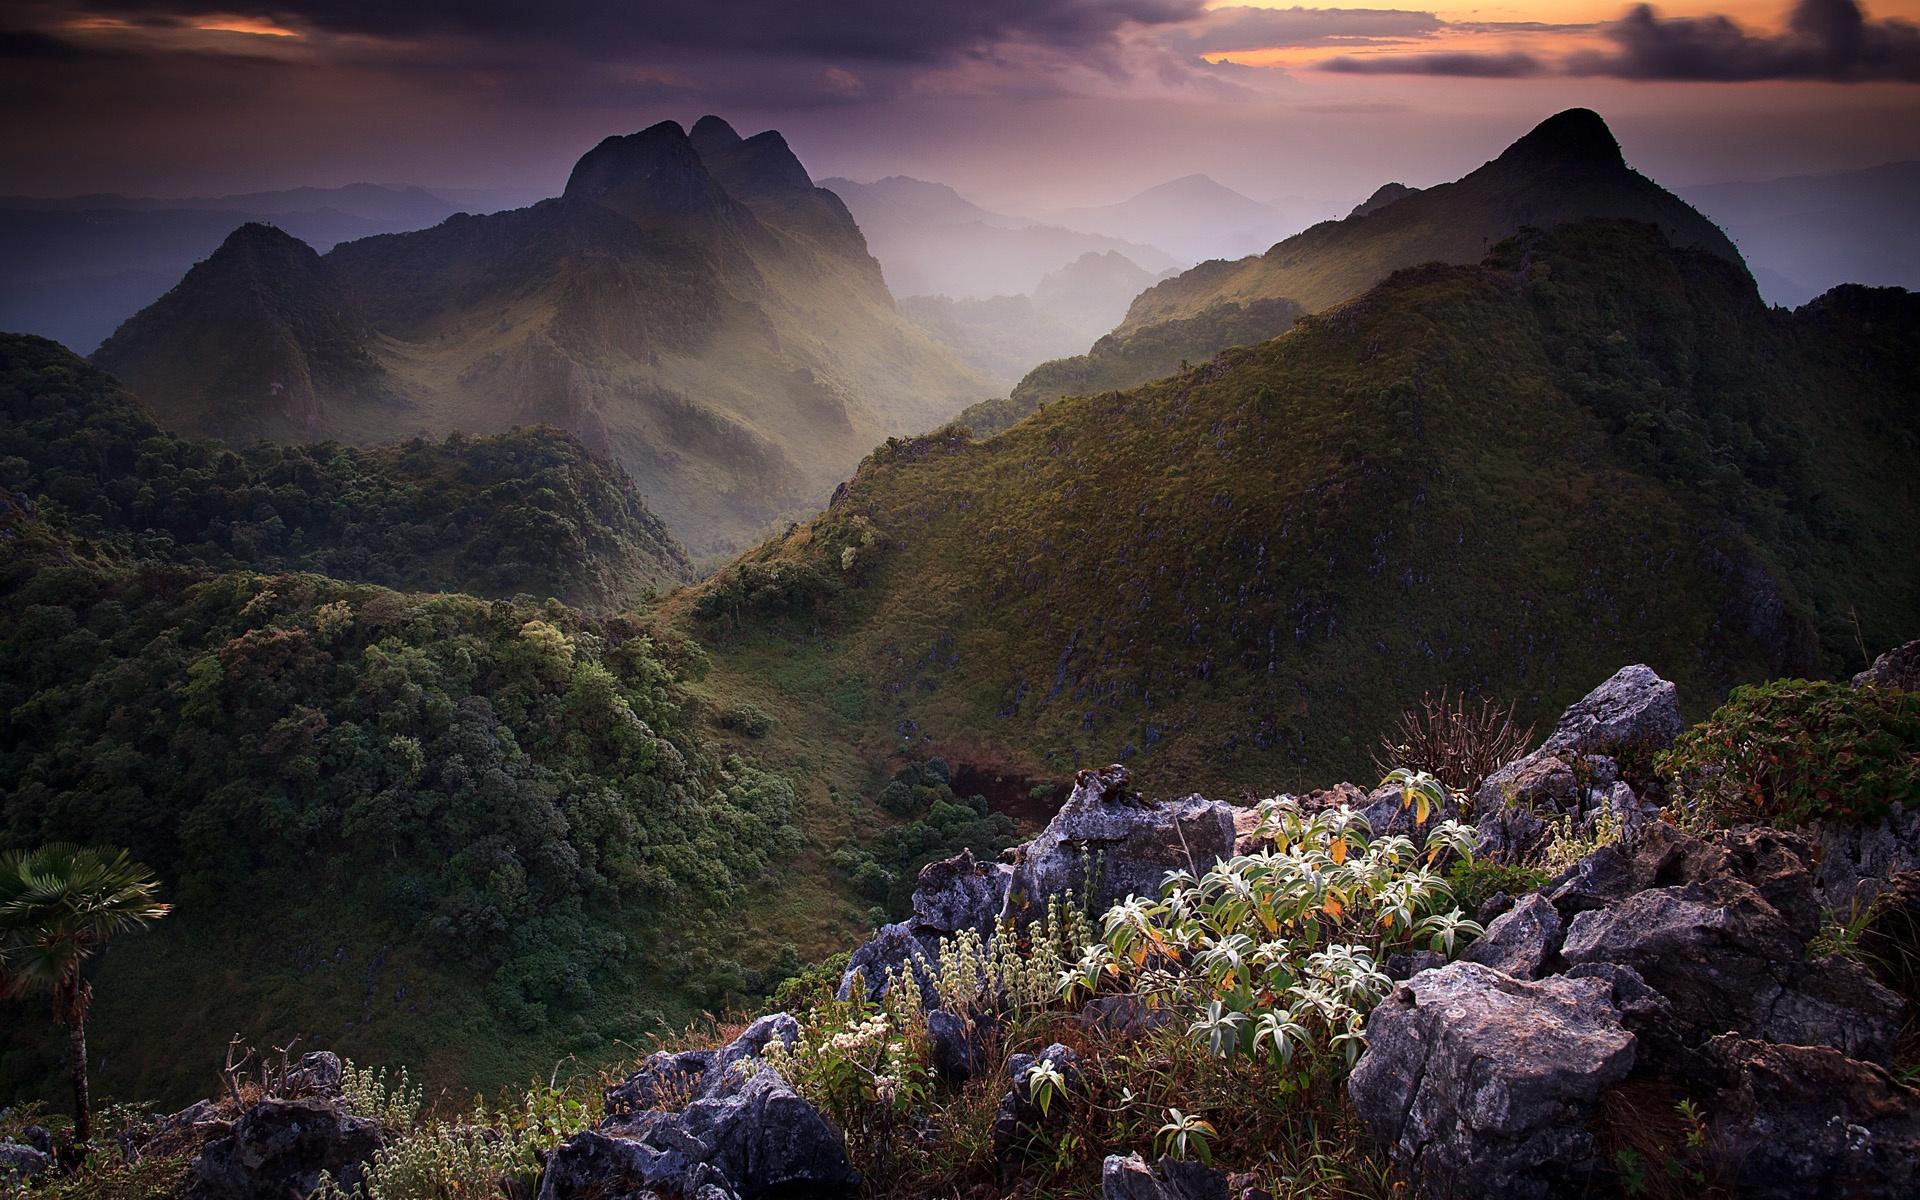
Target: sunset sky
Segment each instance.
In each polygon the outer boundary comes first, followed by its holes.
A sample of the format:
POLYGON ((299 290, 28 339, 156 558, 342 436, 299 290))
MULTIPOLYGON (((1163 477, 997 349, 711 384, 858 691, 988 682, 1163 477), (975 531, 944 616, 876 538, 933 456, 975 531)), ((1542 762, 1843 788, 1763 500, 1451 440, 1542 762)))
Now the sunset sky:
POLYGON ((1600 0, 1543 0, 1465 8, 1319 8, 1177 0, 759 0, 513 3, 506 0, 289 0, 258 6, 178 0, 12 0, 0 19, 0 192, 55 194, 100 190, 167 195, 362 181, 556 192, 575 156, 603 135, 717 111, 745 131, 780 127, 817 176, 905 173, 949 182, 984 201, 1022 210, 1104 201, 1197 170, 1257 197, 1362 195, 1389 177, 1420 185, 1458 176, 1555 109, 1586 104, 1609 118, 1634 163, 1672 185, 1854 167, 1920 157, 1920 0, 1884 0, 1864 12, 1850 0, 1689 0, 1652 9, 1600 0))

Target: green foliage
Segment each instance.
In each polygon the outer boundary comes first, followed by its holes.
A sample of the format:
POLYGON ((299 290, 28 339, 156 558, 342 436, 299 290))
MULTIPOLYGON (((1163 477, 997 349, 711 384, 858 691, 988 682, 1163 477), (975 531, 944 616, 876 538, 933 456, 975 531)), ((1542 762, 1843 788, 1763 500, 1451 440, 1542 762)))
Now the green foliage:
POLYGON ((112 378, 51 342, 22 335, 0 335, 0 485, 40 498, 82 533, 110 538, 136 555, 211 568, 310 571, 404 588, 463 591, 501 597, 525 593, 611 608, 688 577, 686 557, 620 470, 590 457, 577 439, 540 427, 477 439, 460 435, 377 448, 259 443, 241 452, 167 433, 112 378))
POLYGON ((390 1081, 385 1068, 358 1067, 350 1059, 342 1062, 341 1096, 343 1105, 349 1112, 376 1120, 386 1127, 396 1129, 410 1127, 421 1112, 424 1100, 424 1089, 412 1083, 407 1069, 402 1067, 390 1081))
POLYGON ((1007 398, 984 401, 964 410, 956 422, 982 438, 1003 431, 1047 403, 1070 395, 1093 394, 1136 386, 1161 377, 1189 370, 1189 359, 1205 361, 1223 348, 1260 342, 1281 334, 1306 311, 1299 304, 1287 299, 1263 299, 1247 304, 1227 303, 1214 306, 1199 315, 1162 322, 1138 330, 1112 333, 1100 338, 1086 354, 1047 362, 1029 371, 1007 398))
POLYGON ((493 1013, 528 1030, 593 1001, 595 974, 646 949, 631 934, 735 899, 774 857, 797 849, 791 785, 737 760, 717 761, 697 738, 681 687, 632 618, 598 621, 560 606, 398 593, 310 576, 223 575, 200 581, 168 567, 93 570, 14 564, 0 571, 0 707, 12 715, 0 760, 0 845, 66 838, 127 844, 175 885, 183 905, 211 921, 237 894, 267 920, 295 905, 318 905, 370 940, 399 941, 458 971, 480 975, 493 1013))
POLYGON ((932 758, 902 766, 880 790, 877 806, 906 823, 881 830, 864 844, 849 837, 834 852, 831 861, 860 895, 883 905, 894 915, 904 914, 921 868, 969 848, 980 860, 991 860, 1017 838, 1017 824, 1005 814, 989 813, 984 796, 961 798, 952 791, 950 766, 941 758, 932 758))
POLYGON ((1448 868, 1447 883, 1454 898, 1464 911, 1477 911, 1481 905, 1497 893, 1504 893, 1517 899, 1539 890, 1550 880, 1552 873, 1539 867, 1512 865, 1491 859, 1461 858, 1454 861, 1448 868))
POLYGON ((1841 683, 1790 679, 1736 688, 1727 701, 1706 720, 1686 731, 1659 760, 1659 769, 1677 785, 1684 802, 1704 810, 1709 818, 1725 823, 1753 820, 1790 826, 1822 818, 1865 823, 1878 820, 1892 804, 1920 805, 1920 694, 1849 686, 1841 683))
POLYGON ((359 1071, 345 1099, 350 1110, 380 1120, 392 1133, 389 1144, 368 1164, 361 1185, 349 1191, 328 1180, 314 1200, 462 1200, 467 1197, 531 1197, 538 1183, 542 1155, 601 1116, 599 1099, 589 1080, 537 1083, 517 1095, 505 1091, 497 1104, 480 1103, 460 1115, 422 1115, 418 1090, 408 1092, 404 1070, 392 1087, 371 1072, 359 1071))
POLYGON ((752 738, 760 738, 766 736, 773 729, 774 719, 762 709, 752 704, 741 703, 724 708, 715 719, 722 728, 735 731, 752 738))

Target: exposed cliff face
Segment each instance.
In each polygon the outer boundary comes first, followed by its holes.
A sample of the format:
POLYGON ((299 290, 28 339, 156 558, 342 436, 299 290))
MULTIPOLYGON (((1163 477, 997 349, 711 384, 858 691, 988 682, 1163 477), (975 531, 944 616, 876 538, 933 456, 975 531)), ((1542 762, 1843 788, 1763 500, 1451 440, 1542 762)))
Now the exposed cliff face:
POLYGON ((322 258, 288 237, 247 231, 103 347, 102 356, 173 427, 241 442, 259 436, 377 442, 422 430, 490 432, 533 420, 555 423, 626 467, 673 530, 698 553, 737 544, 778 518, 811 509, 877 440, 934 427, 989 390, 987 383, 897 312, 857 227, 835 195, 816 187, 777 131, 742 139, 719 118, 706 118, 691 137, 673 121, 603 141, 579 160, 561 197, 515 212, 455 217, 431 229, 346 243, 322 258))

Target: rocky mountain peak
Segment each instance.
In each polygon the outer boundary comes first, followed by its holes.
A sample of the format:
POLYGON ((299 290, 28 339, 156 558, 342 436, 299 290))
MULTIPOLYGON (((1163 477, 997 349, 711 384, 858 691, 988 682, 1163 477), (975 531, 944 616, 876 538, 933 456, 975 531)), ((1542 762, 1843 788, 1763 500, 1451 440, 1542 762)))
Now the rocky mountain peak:
POLYGON ((1507 149, 1497 161, 1513 165, 1572 166, 1606 169, 1625 169, 1625 163, 1618 144, 1603 118, 1590 109, 1576 108, 1562 111, 1546 119, 1507 149))
POLYGON ((741 135, 725 120, 716 115, 708 114, 700 118, 691 129, 689 136, 695 150, 703 156, 736 145, 742 141, 741 135))
POLYGON ((607 137, 577 162, 564 189, 566 198, 590 201, 630 216, 657 214, 678 215, 717 211, 727 205, 727 195, 711 176, 684 129, 675 121, 663 121, 631 135, 607 137))

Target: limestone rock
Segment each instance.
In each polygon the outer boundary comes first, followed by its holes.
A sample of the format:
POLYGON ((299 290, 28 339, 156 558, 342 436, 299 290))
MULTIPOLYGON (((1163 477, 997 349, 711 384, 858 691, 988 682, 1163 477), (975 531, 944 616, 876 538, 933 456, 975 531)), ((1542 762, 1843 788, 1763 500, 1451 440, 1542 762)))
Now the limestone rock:
POLYGON ((1743 1200, 1795 1200, 1810 1196, 1845 1197, 1849 1200, 1892 1200, 1920 1195, 1920 1093, 1898 1083, 1882 1069, 1849 1059, 1830 1048, 1765 1044, 1726 1035, 1707 1044, 1706 1054, 1722 1075, 1719 1092, 1709 1111, 1708 1140, 1719 1166, 1743 1200))
POLYGON ((1202 873, 1233 853, 1235 842, 1234 806, 1194 796, 1172 803, 1147 803, 1130 796, 1125 789, 1130 776, 1124 767, 1081 771, 1071 796, 1037 837, 1019 848, 1001 917, 1023 923, 1043 916, 1048 898, 1071 891, 1097 912, 1128 895, 1158 896, 1167 871, 1182 869, 1202 873))
POLYGON ((1468 948, 1462 956, 1464 960, 1488 966, 1518 979, 1531 980, 1539 978, 1558 954, 1564 933, 1564 924, 1552 903, 1538 892, 1524 898, 1487 928, 1485 936, 1468 948))
POLYGON ((1101 1200, 1228 1200, 1227 1178, 1224 1174, 1200 1163, 1164 1157, 1152 1168, 1136 1153, 1125 1156, 1109 1155, 1103 1160, 1101 1200))
POLYGON ((1856 687, 1872 686, 1890 690, 1912 691, 1920 689, 1920 640, 1915 640, 1883 653, 1864 671, 1854 676, 1851 683, 1856 687))
POLYGON ((1635 1038, 1623 1028, 1606 980, 1556 977, 1537 983, 1515 980, 1480 964, 1458 963, 1416 976, 1375 1009, 1367 1025, 1369 1048, 1348 1080, 1348 1097, 1375 1137, 1412 1176, 1422 1196, 1472 1195, 1490 1200, 1529 1200, 1571 1192, 1602 1169, 1592 1134, 1586 1129, 1604 1089, 1624 1079, 1635 1062, 1635 1038))
POLYGON ((256 1104, 236 1120, 229 1134, 207 1143, 192 1163, 187 1193, 191 1200, 281 1200, 290 1195, 306 1197, 318 1188, 323 1172, 347 1190, 358 1186, 365 1165, 387 1142, 377 1121, 347 1113, 334 1104, 314 1099, 284 1100, 270 1099, 256 1104))

